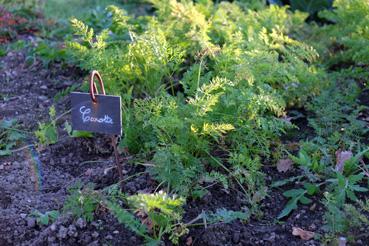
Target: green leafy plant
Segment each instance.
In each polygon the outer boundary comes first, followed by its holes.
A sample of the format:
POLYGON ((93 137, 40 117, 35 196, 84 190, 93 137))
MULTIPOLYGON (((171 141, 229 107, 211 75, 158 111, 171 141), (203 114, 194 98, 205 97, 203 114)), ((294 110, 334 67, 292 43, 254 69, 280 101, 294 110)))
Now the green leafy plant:
POLYGON ((69 188, 69 195, 66 199, 63 208, 63 212, 70 212, 77 218, 81 217, 88 221, 92 221, 94 217, 94 213, 98 207, 101 201, 100 193, 93 190, 93 184, 90 183, 84 186, 80 183, 76 183, 73 187, 69 188))
POLYGON ((282 119, 288 106, 301 106, 321 89, 320 83, 325 72, 313 64, 318 60, 318 53, 311 47, 292 38, 291 34, 304 25, 307 14, 290 12, 287 7, 267 6, 261 1, 247 2, 231 2, 152 0, 151 4, 156 11, 154 15, 136 18, 127 14, 125 10, 112 6, 108 7, 100 23, 72 19, 71 24, 74 34, 73 39, 66 39, 67 53, 71 62, 88 71, 98 67, 103 76, 108 93, 118 94, 125 98, 123 124, 125 133, 120 146, 133 154, 139 155, 149 163, 149 172, 162 188, 185 197, 189 195, 200 196, 206 192, 206 187, 219 183, 227 190, 235 184, 243 193, 253 212, 257 211, 258 204, 266 195, 267 189, 265 185, 261 160, 270 160, 272 156, 272 147, 279 141, 279 137, 294 126, 282 119), (223 152, 218 157, 217 152, 223 152))
POLYGON ((333 3, 333 10, 329 11, 322 11, 321 16, 335 23, 335 25, 328 26, 322 31, 331 36, 331 46, 344 46, 337 51, 333 55, 334 62, 343 62, 352 61, 358 64, 368 64, 369 60, 367 55, 369 40, 368 35, 369 31, 368 27, 369 21, 367 17, 367 14, 369 10, 369 4, 367 1, 357 0, 335 0, 333 3))
POLYGON ((64 98, 72 92, 76 90, 79 86, 78 84, 74 84, 70 86, 65 89, 62 90, 57 93, 54 97, 54 101, 58 102, 59 101, 63 98, 64 98))
POLYGON ((15 120, 9 120, 3 119, 1 120, 0 121, 0 156, 10 155, 12 153, 12 149, 22 140, 25 138, 24 133, 23 131, 19 130, 15 120))
POLYGON ((316 173, 321 173, 325 171, 326 167, 325 163, 323 162, 321 162, 321 156, 317 155, 317 153, 313 153, 316 155, 312 155, 312 157, 303 149, 302 148, 299 152, 297 157, 292 155, 289 155, 289 157, 294 163, 298 164, 301 168, 306 168, 304 169, 310 170, 316 173))
POLYGON ((355 204, 345 204, 340 201, 336 200, 336 195, 327 192, 324 195, 324 204, 326 208, 326 211, 324 215, 324 224, 323 228, 327 233, 326 237, 330 242, 335 241, 336 235, 346 235, 349 241, 355 242, 353 240, 360 230, 360 228, 363 228, 369 224, 369 221, 366 214, 366 208, 363 202, 359 201, 355 204))
POLYGON ((45 68, 48 68, 51 63, 58 63, 63 62, 67 60, 66 52, 64 48, 58 47, 58 43, 55 43, 47 41, 40 41, 36 46, 31 48, 28 53, 26 60, 29 64, 33 64, 36 60, 36 59, 40 59, 42 63, 45 68))
POLYGON ((67 120, 64 124, 64 128, 70 137, 76 137, 76 138, 80 137, 85 138, 89 138, 93 137, 93 133, 91 132, 84 131, 72 130, 72 126, 70 125, 68 121, 67 120))
POLYGON ((184 199, 182 198, 171 197, 163 192, 152 194, 140 194, 128 197, 129 206, 135 209, 136 213, 138 213, 145 217, 144 219, 147 225, 149 224, 154 238, 158 240, 162 238, 164 234, 168 234, 170 239, 174 244, 178 244, 179 237, 184 235, 188 233, 188 229, 181 226, 182 215, 183 211, 182 207, 184 203, 184 199))
POLYGON ((154 245, 159 243, 158 241, 148 235, 148 231, 147 227, 143 224, 142 224, 140 220, 136 218, 133 214, 129 212, 118 204, 107 200, 106 205, 107 207, 110 211, 117 219, 119 222, 128 228, 128 229, 145 238, 147 244, 154 245))
POLYGON ((30 214, 36 218, 36 222, 40 225, 47 225, 50 223, 52 223, 57 220, 57 219, 60 215, 59 211, 55 210, 48 211, 44 213, 41 212, 37 210, 35 211, 34 211, 30 214))
POLYGON ((289 198, 289 200, 284 208, 280 213, 277 218, 280 219, 288 215, 293 211, 291 210, 297 209, 299 203, 306 205, 311 203, 312 201, 311 199, 306 196, 306 195, 310 195, 311 196, 315 194, 319 191, 319 186, 314 184, 308 183, 304 183, 303 188, 297 189, 292 189, 284 192, 283 195, 288 198, 289 198))
POLYGON ((228 210, 223 208, 220 209, 217 209, 215 213, 207 213, 205 212, 200 215, 201 219, 205 220, 207 225, 208 224, 213 224, 221 222, 228 223, 238 219, 244 221, 248 220, 250 215, 246 212, 228 210))
POLYGON ((53 105, 49 110, 49 116, 51 121, 47 123, 39 123, 39 126, 37 131, 35 131, 35 135, 41 145, 46 145, 55 144, 58 140, 58 135, 56 123, 57 120, 56 115, 55 107, 53 105))
POLYGON ((357 201, 358 199, 356 195, 355 196, 355 192, 364 192, 368 191, 368 189, 364 187, 360 186, 360 182, 362 181, 364 177, 364 173, 360 173, 355 175, 350 175, 346 177, 342 174, 338 172, 336 172, 336 177, 331 179, 326 180, 331 183, 332 187, 334 187, 334 195, 335 195, 338 202, 345 203, 346 199, 347 198, 348 198, 353 201, 357 201))
POLYGON ((358 104, 357 100, 361 90, 358 86, 349 79, 344 80, 340 77, 342 73, 333 74, 331 79, 338 80, 340 81, 340 85, 338 86, 331 82, 327 88, 317 97, 312 100, 312 102, 307 105, 307 109, 311 110, 314 115, 308 119, 310 126, 314 129, 317 136, 316 141, 332 149, 347 148, 356 144, 363 139, 368 131, 364 126, 366 123, 358 118, 360 112, 364 111, 366 107, 363 105, 358 104))
POLYGON ((0 46, 0 57, 2 57, 6 56, 8 52, 5 48, 0 46))

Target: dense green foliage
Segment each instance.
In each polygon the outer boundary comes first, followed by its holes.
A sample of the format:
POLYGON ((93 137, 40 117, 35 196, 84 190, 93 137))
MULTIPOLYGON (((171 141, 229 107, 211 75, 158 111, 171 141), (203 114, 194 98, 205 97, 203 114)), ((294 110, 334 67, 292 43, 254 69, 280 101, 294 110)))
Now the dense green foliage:
POLYGON ((87 70, 98 68, 104 76, 108 90, 112 93, 119 93, 126 98, 124 123, 125 131, 123 143, 132 153, 151 153, 145 158, 151 158, 155 166, 151 170, 154 177, 169 188, 183 195, 202 189, 201 182, 217 181, 228 187, 228 177, 233 177, 250 188, 244 190, 250 202, 255 193, 263 194, 263 176, 260 170, 260 158, 270 158, 271 146, 278 142, 278 137, 292 125, 280 119, 285 113, 286 105, 300 105, 319 90, 323 74, 313 64, 318 54, 310 47, 286 36, 290 32, 303 25, 306 15, 301 13, 290 13, 286 7, 271 6, 260 11, 244 10, 239 4, 222 2, 214 5, 211 1, 202 1, 195 4, 189 1, 152 1, 157 11, 155 16, 135 19, 120 9, 111 6, 107 10, 111 17, 110 25, 99 33, 74 18, 71 23, 80 39, 68 43, 69 51, 81 67, 87 70), (221 158, 213 153, 219 146, 229 157, 221 158), (228 168, 218 163, 229 162, 228 168))
MULTIPOLYGON (((194 222, 201 220, 205 223, 231 222, 236 219, 247 221, 251 215, 256 218, 263 216, 259 205, 272 189, 281 193, 286 199, 286 205, 275 218, 283 220, 301 206, 319 202, 325 209, 322 243, 333 243, 340 234, 353 241, 361 228, 368 226, 369 201, 360 200, 368 190, 368 116, 368 97, 369 35, 369 2, 365 0, 340 0, 330 1, 290 1, 291 6, 282 6, 261 0, 218 1, 204 0, 148 0, 143 2, 147 12, 130 14, 125 7, 109 6, 105 9, 97 8, 89 15, 80 15, 81 19, 71 18, 70 29, 65 29, 65 48, 61 49, 55 42, 40 42, 30 50, 30 60, 41 59, 46 67, 55 62, 77 66, 85 71, 99 70, 104 80, 107 93, 121 96, 123 103, 123 134, 120 147, 132 155, 131 164, 144 164, 162 192, 127 196, 117 188, 102 192, 81 185, 73 188, 63 208, 89 221, 93 220, 95 211, 101 207, 107 208, 122 224, 145 239, 148 244, 158 244, 165 236, 176 245, 194 222), (247 205, 247 212, 233 211, 220 208, 216 211, 204 211, 190 223, 183 222, 183 207, 187 198, 200 199, 214 183, 223 186, 224 190, 236 190, 243 194, 243 203, 247 205), (264 171, 281 160, 291 164, 290 169, 296 167, 296 176, 274 181, 270 186, 264 171)), ((41 144, 52 144, 58 141, 56 110, 50 109, 50 123, 40 123, 36 136, 41 144)), ((65 129, 71 137, 91 137, 88 133, 72 131, 70 124, 65 122, 65 129)), ((14 131, 0 126, 0 133, 10 139, 14 131)), ((0 151, 9 151, 16 143, 16 139, 7 147, 0 139, 0 151)), ((59 92, 56 98, 62 98, 78 86, 59 92)), ((42 220, 50 219, 48 214, 38 214, 42 220)))
POLYGON ((334 56, 341 61, 347 61, 354 62, 357 64, 369 64, 369 59, 368 55, 369 49, 369 1, 354 0, 350 1, 344 0, 336 0, 333 6, 336 8, 332 11, 325 11, 320 15, 336 24, 334 25, 328 26, 322 31, 327 31, 333 46, 336 46, 339 51, 338 53, 336 49, 334 56))
MULTIPOLYGON (((243 192, 252 212, 258 214, 257 204, 268 194, 261 163, 278 161, 284 154, 280 136, 296 127, 287 119, 288 108, 306 108, 308 115, 308 125, 314 134, 300 144, 301 148, 297 156, 290 154, 289 158, 300 168, 303 175, 279 182, 275 187, 280 187, 297 179, 304 185, 282 193, 290 200, 277 218, 284 218, 301 204, 310 204, 312 197, 322 193, 321 189, 326 190, 326 219, 329 236, 344 230, 331 227, 335 220, 332 216, 340 216, 334 209, 342 212, 341 220, 351 211, 347 200, 354 202, 357 198, 355 193, 368 191, 362 184, 366 178, 360 170, 360 161, 365 152, 366 123, 359 117, 367 108, 358 102, 367 73, 364 67, 367 63, 369 2, 359 0, 340 0, 333 2, 334 9, 320 12, 319 16, 333 23, 322 26, 306 23, 307 14, 276 5, 265 6, 262 1, 214 2, 209 0, 199 1, 151 0, 155 15, 134 17, 123 10, 113 6, 107 8, 101 26, 90 22, 90 26, 76 19, 70 20, 76 37, 67 42, 67 53, 74 63, 86 70, 100 69, 109 92, 124 97, 124 136, 121 146, 152 163, 150 170, 152 175, 167 191, 186 196, 200 197, 206 193, 206 184, 216 182, 222 184, 224 188, 235 187, 243 192), (343 170, 338 169, 339 154, 346 150, 358 154, 346 159, 343 170), (353 66, 347 69, 338 70, 345 63, 353 66), (307 34, 312 35, 304 42, 301 38, 307 34), (317 52, 322 54, 321 61, 317 52)), ((312 5, 308 11, 312 13, 321 9, 312 5)))

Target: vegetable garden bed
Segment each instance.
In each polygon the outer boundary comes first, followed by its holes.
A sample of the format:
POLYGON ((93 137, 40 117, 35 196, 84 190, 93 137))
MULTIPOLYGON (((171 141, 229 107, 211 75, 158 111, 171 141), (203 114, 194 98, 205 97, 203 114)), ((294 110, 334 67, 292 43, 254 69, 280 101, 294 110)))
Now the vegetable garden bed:
POLYGON ((84 11, 73 10, 73 1, 41 2, 20 1, 16 3, 0 2, 0 10, 7 14, 0 22, 0 92, 0 245, 269 245, 366 245, 369 238, 367 232, 369 224, 369 151, 368 140, 369 118, 369 49, 369 3, 365 0, 345 0, 325 1, 321 6, 312 0, 300 5, 290 0, 291 8, 283 1, 200 1, 150 0, 141 3, 126 1, 97 1, 83 5, 84 11), (123 179, 118 173, 110 137, 102 134, 74 130, 72 123, 70 93, 74 91, 88 92, 88 75, 97 69, 103 77, 107 95, 121 96, 122 130, 118 145, 119 161, 123 168, 123 179))

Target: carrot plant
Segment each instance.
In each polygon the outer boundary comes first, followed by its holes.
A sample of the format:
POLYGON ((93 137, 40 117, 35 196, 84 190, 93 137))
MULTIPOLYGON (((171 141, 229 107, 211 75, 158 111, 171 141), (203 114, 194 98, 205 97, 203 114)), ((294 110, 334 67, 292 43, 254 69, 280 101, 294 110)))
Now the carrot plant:
MULTIPOLYGON (((97 69, 102 73, 108 93, 123 96, 123 120, 124 134, 120 145, 140 160, 144 159, 152 178, 156 180, 159 188, 170 194, 178 194, 182 197, 198 198, 205 194, 209 184, 219 183, 225 189, 236 189, 243 193, 245 202, 253 215, 259 214, 258 205, 268 193, 262 164, 275 162, 277 158, 284 155, 281 137, 295 127, 288 116, 288 109, 305 109, 309 128, 314 135, 298 143, 301 149, 287 155, 298 168, 301 175, 280 181, 271 187, 279 187, 299 181, 302 186, 282 192, 288 202, 277 218, 282 220, 302 204, 310 204, 318 195, 327 194, 323 201, 327 208, 326 223, 331 223, 336 208, 343 214, 355 213, 348 204, 361 192, 367 191, 363 184, 367 180, 360 166, 365 154, 366 122, 359 117, 368 109, 358 101, 367 80, 365 48, 367 43, 367 1, 338 0, 334 2, 334 9, 321 12, 321 16, 333 23, 322 26, 306 23, 307 14, 298 11, 292 12, 287 6, 267 5, 262 1, 215 2, 208 0, 198 1, 148 0, 155 12, 151 15, 133 16, 116 6, 106 8, 103 21, 99 23, 70 19, 74 37, 66 39, 66 55, 69 61, 87 71, 97 69), (343 161, 338 156, 343 150, 358 154, 343 161), (295 38, 304 32, 315 35, 305 41, 295 38), (335 66, 340 62, 348 62, 351 68, 341 70, 335 66), (344 166, 342 170, 336 168, 338 161, 344 166), (315 37, 326 37, 318 42, 315 37), (339 51, 331 54, 332 48, 339 51)), ((106 204, 122 223, 133 222, 131 229, 147 239, 160 239, 165 233, 170 234, 174 223, 180 221, 179 213, 167 218, 172 213, 155 214, 156 197, 141 194, 129 198, 133 208, 143 210, 153 220, 161 217, 162 227, 153 228, 154 233, 148 238, 147 229, 142 226, 116 202, 106 204)), ((334 235, 342 230, 327 231, 334 235)))
POLYGON ((242 173, 253 173, 253 180, 243 192, 250 201, 255 192, 264 193, 263 175, 260 171, 261 165, 252 165, 246 163, 258 163, 261 158, 269 158, 271 146, 285 130, 292 126, 279 118, 285 114, 286 105, 299 105, 320 90, 319 80, 323 74, 314 64, 318 56, 314 49, 289 37, 288 33, 303 24, 306 14, 289 12, 286 7, 270 6, 258 11, 247 9, 243 4, 222 2, 218 4, 208 1, 197 2, 185 1, 151 1, 157 15, 134 18, 121 9, 111 6, 106 9, 111 15, 110 25, 99 33, 75 18, 71 22, 77 36, 74 40, 67 42, 68 51, 78 65, 87 70, 99 67, 106 80, 106 86, 110 92, 123 95, 130 90, 135 98, 125 105, 124 120, 125 133, 122 144, 133 153, 152 153, 145 156, 155 164, 151 171, 154 178, 171 191, 186 195, 198 190, 209 180, 227 185, 229 181, 235 179, 241 186, 248 182, 242 173), (227 154, 221 158, 212 152, 220 148, 227 154))

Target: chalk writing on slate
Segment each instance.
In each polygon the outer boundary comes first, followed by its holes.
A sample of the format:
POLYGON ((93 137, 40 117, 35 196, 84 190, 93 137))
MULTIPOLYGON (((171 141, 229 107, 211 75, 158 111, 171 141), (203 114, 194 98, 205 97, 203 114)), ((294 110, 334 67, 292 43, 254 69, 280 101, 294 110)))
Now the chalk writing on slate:
POLYGON ((92 101, 89 93, 71 92, 72 114, 72 126, 73 130, 79 130, 95 132, 113 135, 121 135, 122 130, 121 123, 121 98, 117 96, 96 95, 96 103, 92 101))

